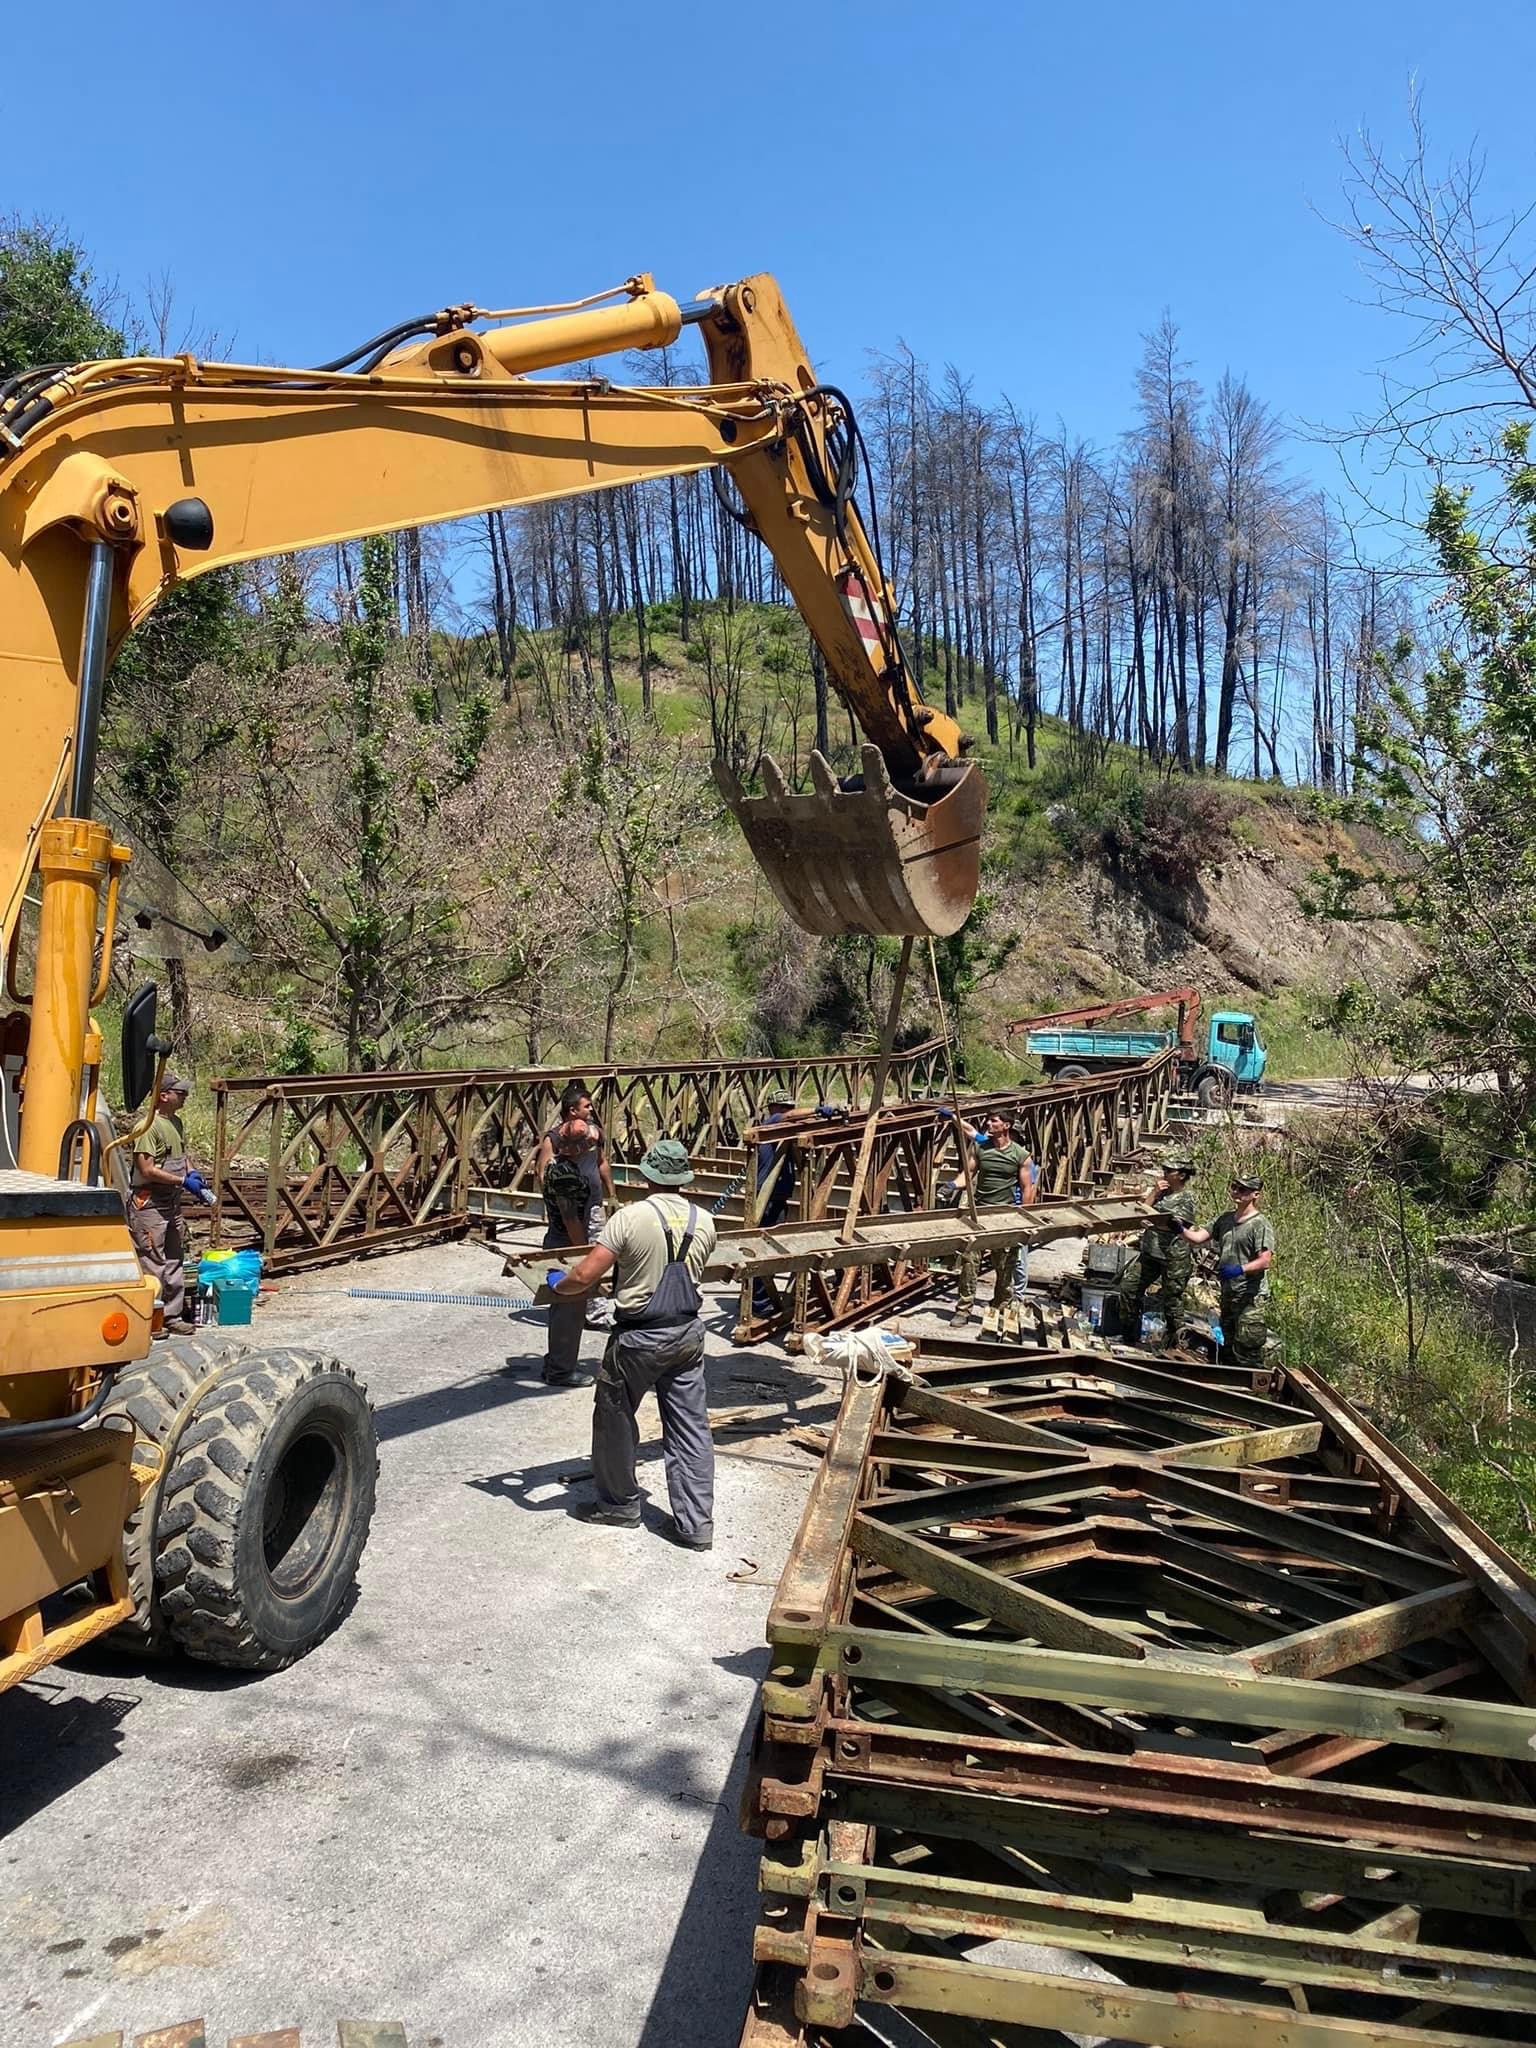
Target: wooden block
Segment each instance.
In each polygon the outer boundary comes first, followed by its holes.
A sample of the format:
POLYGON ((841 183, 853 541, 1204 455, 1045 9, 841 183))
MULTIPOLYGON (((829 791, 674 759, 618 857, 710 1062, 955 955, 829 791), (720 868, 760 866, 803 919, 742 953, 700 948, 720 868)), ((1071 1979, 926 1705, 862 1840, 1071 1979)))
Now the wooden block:
POLYGON ((302 2048, 300 2032, 297 2028, 287 2028, 279 2030, 229 2037, 228 2048, 302 2048))
POLYGON ((344 2019, 338 2022, 338 2048, 409 2048, 404 2026, 398 2022, 375 2022, 344 2019))
POLYGON ((204 2021, 199 2019, 168 2028, 155 2030, 135 2037, 134 2048, 207 2048, 204 2021))

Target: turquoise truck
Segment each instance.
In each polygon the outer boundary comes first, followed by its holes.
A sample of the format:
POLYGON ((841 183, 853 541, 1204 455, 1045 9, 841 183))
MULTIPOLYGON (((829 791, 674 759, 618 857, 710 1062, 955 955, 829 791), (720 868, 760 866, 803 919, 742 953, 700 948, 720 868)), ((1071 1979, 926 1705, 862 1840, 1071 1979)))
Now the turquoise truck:
POLYGON ((1108 1070, 1136 1065, 1174 1048, 1179 1056, 1179 1084, 1207 1107, 1220 1107, 1237 1094, 1261 1090, 1268 1062, 1255 1017, 1246 1011, 1215 1010, 1201 1031, 1202 999, 1197 990, 1187 987, 1066 1011, 1017 1019, 1006 1028, 1008 1037, 1023 1036, 1026 1051, 1039 1061, 1048 1079, 1065 1083, 1108 1070), (1113 1020, 1167 1008, 1177 1009, 1176 1029, 1111 1028, 1113 1020))

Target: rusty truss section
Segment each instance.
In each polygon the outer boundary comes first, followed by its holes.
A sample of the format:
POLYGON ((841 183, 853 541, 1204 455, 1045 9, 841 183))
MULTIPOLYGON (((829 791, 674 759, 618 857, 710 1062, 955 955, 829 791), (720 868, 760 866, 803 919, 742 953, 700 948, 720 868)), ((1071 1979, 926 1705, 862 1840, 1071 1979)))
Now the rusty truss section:
MULTIPOLYGON (((512 1189, 525 1182, 541 1134, 554 1120, 569 1069, 498 1070, 225 1079, 212 1083, 216 1109, 213 1228, 220 1242, 258 1244, 275 1274, 464 1231, 469 1222, 471 1188, 512 1189)), ((853 1107, 868 1099, 877 1062, 873 1053, 797 1061, 754 1059, 724 1062, 614 1065, 582 1068, 615 1160, 634 1161, 659 1134, 679 1137, 694 1152, 742 1170, 744 1133, 760 1119, 769 1094, 783 1089, 801 1103, 853 1107)), ((895 1057, 888 1078, 897 1097, 933 1092, 943 1072, 943 1042, 930 1040, 895 1057)))
MULTIPOLYGON (((795 1202, 788 1220, 798 1226, 819 1226, 830 1254, 821 1265, 787 1259, 776 1269, 759 1260, 742 1292, 735 1338, 747 1344, 777 1333, 797 1349, 806 1335, 856 1327, 914 1306, 933 1291, 938 1281, 930 1261, 956 1248, 932 1244, 933 1228, 916 1226, 937 1205, 941 1188, 962 1178, 963 1132, 995 1108, 1007 1115, 1040 1168, 1040 1195, 1067 1199, 1093 1195, 1130 1166, 1139 1148, 1166 1132, 1177 1061, 1171 1052, 1134 1068, 1078 1081, 960 1098, 958 1120, 943 1099, 910 1099, 880 1111, 862 1182, 856 1170, 865 1135, 865 1119, 852 1113, 836 1119, 802 1112, 746 1132, 747 1143, 794 1144, 797 1172, 795 1202), (850 1200, 854 1202, 854 1229, 891 1214, 911 1216, 913 1229, 890 1228, 891 1256, 883 1260, 842 1256, 836 1238, 848 1220, 850 1200)), ((743 1229, 756 1229, 751 1184, 744 1189, 743 1229)), ((1098 1227, 1130 1229, 1141 1217, 1140 1207, 1133 1218, 1098 1227)), ((812 1242, 815 1235, 806 1228, 799 1242, 812 1242)))
POLYGON ((756 1989, 742 2047, 1056 2048, 1097 2040, 1188 2048, 1472 2048, 1536 2041, 1536 1588, 1525 1573, 1317 1377, 1300 1369, 1255 1373, 1132 1351, 1020 1352, 952 1339, 922 1341, 913 1374, 850 1386, 770 1613, 771 1658, 744 1815, 765 1841, 756 1989))

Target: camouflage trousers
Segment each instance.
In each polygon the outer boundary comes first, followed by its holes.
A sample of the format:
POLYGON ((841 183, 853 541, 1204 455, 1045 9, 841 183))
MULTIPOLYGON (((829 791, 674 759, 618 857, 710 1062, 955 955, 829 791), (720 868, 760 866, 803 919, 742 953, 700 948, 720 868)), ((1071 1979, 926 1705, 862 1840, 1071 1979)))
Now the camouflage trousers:
POLYGON ((1245 1369, 1259 1370, 1264 1366, 1268 1332, 1264 1298, 1229 1297, 1224 1291, 1221 1309, 1224 1353, 1231 1362, 1245 1369))
POLYGON ((1143 1248, 1124 1270, 1118 1290, 1124 1322, 1133 1342, 1139 1333, 1139 1325, 1148 1290, 1157 1289, 1157 1305, 1165 1320, 1170 1342, 1182 1325, 1185 1298, 1192 1278, 1193 1262, 1191 1247, 1181 1238, 1168 1244, 1165 1256, 1155 1259, 1143 1248))
POLYGON ((1022 1245, 998 1248, 978 1255, 973 1247, 967 1247, 961 1258, 957 1296, 957 1308, 964 1309, 974 1305, 979 1275, 983 1267, 989 1268, 996 1274, 992 1304, 1000 1308, 1009 1301, 1023 1301, 1028 1285, 1029 1247, 1022 1245))

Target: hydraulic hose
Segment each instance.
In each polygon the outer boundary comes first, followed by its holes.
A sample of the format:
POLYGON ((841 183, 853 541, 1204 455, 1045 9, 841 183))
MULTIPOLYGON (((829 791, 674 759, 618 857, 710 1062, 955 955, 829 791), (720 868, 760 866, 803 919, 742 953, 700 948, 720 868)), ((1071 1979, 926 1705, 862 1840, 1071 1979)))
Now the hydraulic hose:
POLYGON ((355 347, 335 359, 314 367, 318 373, 342 373, 365 355, 374 359, 371 368, 388 350, 402 341, 436 330, 436 314, 404 321, 355 347))
POLYGON ((95 1418, 105 1404, 114 1384, 118 1368, 112 1366, 103 1369, 102 1385, 86 1408, 64 1417, 43 1419, 38 1421, 0 1425, 0 1442, 8 1442, 43 1436, 82 1426, 95 1418))

